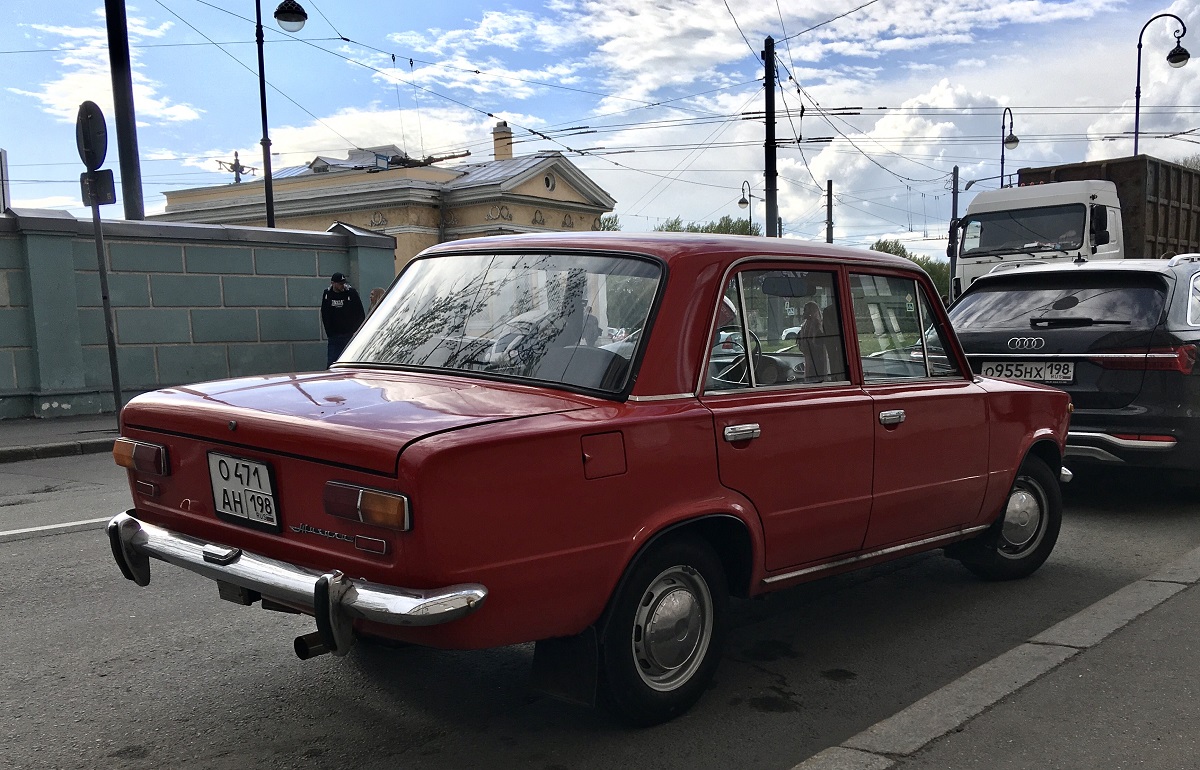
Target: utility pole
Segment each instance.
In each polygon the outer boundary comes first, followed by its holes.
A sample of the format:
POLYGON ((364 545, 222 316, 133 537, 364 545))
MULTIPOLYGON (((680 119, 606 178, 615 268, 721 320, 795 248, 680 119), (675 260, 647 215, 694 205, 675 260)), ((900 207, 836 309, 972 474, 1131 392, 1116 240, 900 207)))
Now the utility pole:
POLYGON ((105 0, 105 10, 115 117, 122 196, 125 220, 141 220, 145 219, 131 75, 131 66, 126 15, 125 0, 105 0))
POLYGON ((827 182, 827 201, 826 242, 831 244, 834 242, 833 237, 833 182, 830 178, 827 182))
POLYGON ((955 165, 952 171, 952 208, 947 248, 947 254, 949 261, 949 285, 947 291, 947 297, 952 302, 955 298, 955 286, 954 282, 958 255, 958 236, 959 226, 958 209, 959 187, 959 167, 955 165))
POLYGON ((776 147, 775 126, 775 88, 774 41, 769 35, 765 40, 763 53, 764 72, 766 136, 764 144, 765 154, 765 235, 777 238, 777 232, 772 225, 778 220, 776 147))

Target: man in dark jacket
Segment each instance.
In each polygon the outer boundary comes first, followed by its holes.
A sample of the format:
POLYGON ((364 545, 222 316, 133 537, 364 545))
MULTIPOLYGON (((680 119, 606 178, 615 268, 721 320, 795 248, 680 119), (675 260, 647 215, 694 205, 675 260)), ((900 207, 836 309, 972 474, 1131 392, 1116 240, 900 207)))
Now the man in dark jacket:
POLYGON ((323 291, 321 307, 321 320, 328 339, 327 367, 341 355, 354 333, 362 323, 365 317, 364 309, 357 291, 347 283, 344 273, 336 272, 331 277, 331 285, 323 291))

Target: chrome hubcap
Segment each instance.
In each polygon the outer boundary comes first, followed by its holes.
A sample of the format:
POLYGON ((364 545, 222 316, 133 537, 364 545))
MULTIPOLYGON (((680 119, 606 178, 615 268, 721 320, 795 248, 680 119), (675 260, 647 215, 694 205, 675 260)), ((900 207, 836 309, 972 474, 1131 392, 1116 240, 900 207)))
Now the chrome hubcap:
POLYGON ((1001 551, 1013 555, 1021 554, 1036 546, 1041 537, 1046 501, 1040 489, 1035 485, 1022 484, 1019 480, 1008 499, 1001 531, 1002 538, 1001 551))
POLYGON ((673 690, 689 680, 703 660, 711 639, 713 605, 708 586, 700 575, 689 567, 678 565, 663 571, 648 587, 638 607, 633 630, 632 646, 636 664, 642 680, 653 689, 660 691, 673 690))

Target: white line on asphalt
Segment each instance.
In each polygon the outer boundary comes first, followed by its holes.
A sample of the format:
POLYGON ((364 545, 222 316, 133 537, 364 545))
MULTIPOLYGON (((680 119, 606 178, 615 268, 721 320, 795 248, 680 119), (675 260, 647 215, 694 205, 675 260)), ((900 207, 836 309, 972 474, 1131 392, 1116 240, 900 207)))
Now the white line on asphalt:
POLYGON ((0 543, 52 535, 95 529, 97 525, 109 521, 111 517, 99 518, 51 525, 4 531, 0 531, 0 543))

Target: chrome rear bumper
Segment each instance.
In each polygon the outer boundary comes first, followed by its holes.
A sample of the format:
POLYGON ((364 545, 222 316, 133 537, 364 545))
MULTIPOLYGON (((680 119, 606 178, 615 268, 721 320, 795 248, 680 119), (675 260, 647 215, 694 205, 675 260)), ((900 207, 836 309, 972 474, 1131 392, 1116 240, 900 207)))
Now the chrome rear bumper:
POLYGON ((488 591, 480 584, 462 584, 427 590, 399 588, 347 577, 339 571, 324 573, 226 546, 207 542, 138 520, 131 511, 116 515, 106 527, 115 560, 125 577, 145 587, 150 582, 150 556, 210 578, 223 587, 232 586, 247 590, 250 602, 260 597, 313 613, 318 629, 330 652, 343 655, 352 643, 351 622, 357 618, 397 626, 427 626, 449 622, 470 614, 482 606, 488 591))

